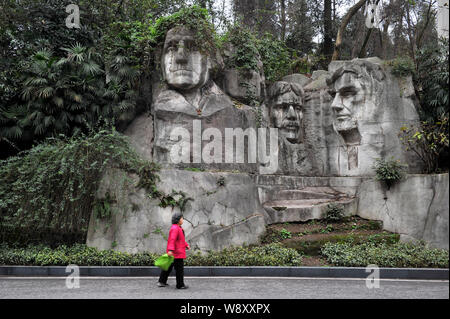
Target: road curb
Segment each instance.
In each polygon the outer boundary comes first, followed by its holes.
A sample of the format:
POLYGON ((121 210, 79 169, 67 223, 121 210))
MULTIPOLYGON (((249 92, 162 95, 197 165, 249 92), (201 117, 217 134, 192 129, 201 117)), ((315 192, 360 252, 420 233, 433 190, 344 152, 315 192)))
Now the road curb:
MULTIPOLYGON (((367 278, 371 271, 366 271, 366 268, 348 267, 192 267, 186 266, 185 271, 185 277, 213 277, 217 276, 234 277, 300 277, 323 278, 367 278)), ((145 266, 122 267, 80 266, 80 276, 97 277, 132 277, 159 276, 161 270, 156 267, 145 266)), ((413 268, 379 268, 380 279, 405 279, 428 280, 449 280, 449 269, 413 268)), ((66 266, 0 266, 0 276, 21 276, 25 277, 56 276, 68 276, 72 271, 66 271, 66 266)))

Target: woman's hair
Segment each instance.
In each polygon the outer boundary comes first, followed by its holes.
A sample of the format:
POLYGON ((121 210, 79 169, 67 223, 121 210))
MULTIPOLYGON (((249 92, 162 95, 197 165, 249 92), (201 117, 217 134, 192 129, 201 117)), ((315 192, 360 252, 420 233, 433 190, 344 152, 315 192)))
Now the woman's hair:
POLYGON ((172 224, 178 224, 178 223, 183 216, 184 215, 180 212, 175 212, 172 216, 172 224))

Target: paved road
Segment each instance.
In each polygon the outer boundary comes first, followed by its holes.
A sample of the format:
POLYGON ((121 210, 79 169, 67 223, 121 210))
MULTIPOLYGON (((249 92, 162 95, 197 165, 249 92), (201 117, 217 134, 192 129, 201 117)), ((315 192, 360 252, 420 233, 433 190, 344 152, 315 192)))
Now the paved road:
POLYGON ((11 298, 53 298, 57 299, 76 298, 84 299, 107 298, 160 299, 164 298, 179 299, 253 299, 353 299, 375 299, 388 298, 409 299, 413 298, 434 299, 449 299, 449 281, 389 280, 380 280, 380 288, 368 289, 365 280, 357 279, 293 278, 272 278, 201 277, 189 277, 184 279, 190 289, 178 291, 175 287, 175 279, 170 276, 169 281, 170 286, 165 288, 156 287, 157 277, 125 278, 101 278, 85 277, 80 279, 80 289, 67 289, 65 278, 34 278, 0 277, 0 299, 11 298))

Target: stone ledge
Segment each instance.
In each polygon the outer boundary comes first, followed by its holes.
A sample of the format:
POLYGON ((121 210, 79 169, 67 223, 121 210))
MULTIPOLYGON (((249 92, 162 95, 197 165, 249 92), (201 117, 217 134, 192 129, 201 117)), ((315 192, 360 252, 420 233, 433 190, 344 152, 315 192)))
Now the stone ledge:
MULTIPOLYGON (((357 267, 265 267, 261 266, 251 267, 192 267, 186 266, 185 271, 185 277, 213 277, 218 276, 241 277, 308 277, 331 278, 367 278, 368 274, 365 268, 357 267)), ((147 266, 120 267, 80 266, 80 276, 84 276, 111 277, 118 276, 122 277, 159 276, 160 272, 160 268, 147 266)), ((380 279, 449 280, 449 269, 419 268, 380 268, 380 279)), ((66 267, 62 266, 0 266, 0 276, 13 276, 36 277, 44 276, 55 277, 64 277, 70 274, 65 272, 66 267)))

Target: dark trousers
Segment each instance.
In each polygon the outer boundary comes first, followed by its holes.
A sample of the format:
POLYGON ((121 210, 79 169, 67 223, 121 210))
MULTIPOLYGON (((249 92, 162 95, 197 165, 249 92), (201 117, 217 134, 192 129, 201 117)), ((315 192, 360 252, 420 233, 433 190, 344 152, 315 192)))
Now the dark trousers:
POLYGON ((180 288, 184 286, 184 259, 174 259, 174 262, 172 263, 167 271, 161 271, 161 274, 158 282, 166 284, 170 273, 171 273, 172 269, 175 268, 176 276, 176 288, 180 288))

